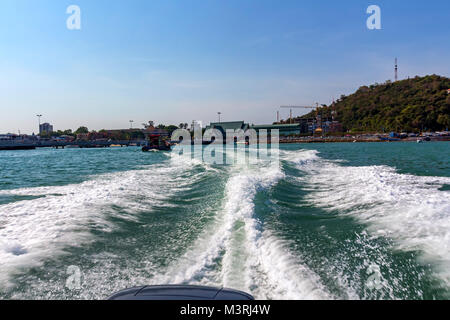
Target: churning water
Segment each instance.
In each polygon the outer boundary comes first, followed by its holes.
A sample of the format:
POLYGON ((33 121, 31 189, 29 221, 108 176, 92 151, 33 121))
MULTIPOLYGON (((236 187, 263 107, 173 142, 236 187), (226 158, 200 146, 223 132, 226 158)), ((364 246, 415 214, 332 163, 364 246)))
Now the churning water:
POLYGON ((0 153, 0 298, 59 299, 104 299, 119 289, 148 284, 195 284, 223 286, 244 290, 261 299, 447 299, 450 295, 450 143, 434 143, 282 145, 278 155, 280 162, 261 161, 251 165, 212 165, 172 153, 142 153, 138 148, 7 151, 0 153))

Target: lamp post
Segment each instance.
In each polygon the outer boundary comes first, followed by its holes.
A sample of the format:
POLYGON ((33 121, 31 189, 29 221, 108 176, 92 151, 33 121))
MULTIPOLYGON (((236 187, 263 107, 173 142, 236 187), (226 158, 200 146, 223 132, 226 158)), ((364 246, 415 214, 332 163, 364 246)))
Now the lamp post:
POLYGON ((218 111, 218 115, 219 123, 221 123, 221 114, 223 113, 219 112, 218 111))
POLYGON ((130 120, 129 123, 130 121, 130 128, 133 129, 133 124, 134 120, 130 120))

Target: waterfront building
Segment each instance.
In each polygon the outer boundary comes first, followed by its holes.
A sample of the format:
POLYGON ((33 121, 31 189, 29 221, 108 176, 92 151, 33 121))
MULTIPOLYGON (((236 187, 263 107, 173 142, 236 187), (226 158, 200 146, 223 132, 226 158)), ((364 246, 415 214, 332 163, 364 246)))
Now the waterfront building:
POLYGON ((284 124, 262 125, 254 125, 250 126, 250 128, 255 130, 259 134, 260 129, 261 130, 266 130, 269 135, 271 130, 279 130, 279 135, 281 136, 298 135, 306 133, 307 133, 309 129, 306 121, 305 122, 292 124, 284 124))
POLYGON ((51 124, 47 123, 44 123, 40 125, 39 129, 39 133, 42 134, 48 134, 53 132, 53 126, 51 124))
POLYGON ((5 141, 19 140, 23 138, 24 137, 16 134, 9 133, 7 134, 0 134, 0 140, 5 141))
POLYGON ((250 125, 242 121, 224 122, 220 122, 212 123, 206 127, 206 130, 211 129, 216 129, 220 131, 226 140, 226 130, 243 130, 244 132, 249 129, 253 129, 259 134, 259 130, 266 130, 269 135, 271 130, 279 130, 280 137, 281 136, 298 135, 307 133, 312 131, 309 127, 308 120, 305 120, 298 123, 290 124, 276 124, 254 125, 250 125))
POLYGON ((231 122, 222 122, 210 123, 210 125, 206 127, 206 130, 211 129, 215 129, 219 130, 222 134, 223 135, 223 139, 226 139, 226 131, 229 130, 234 130, 232 131, 241 130, 246 131, 250 128, 249 124, 248 124, 243 121, 233 121, 231 122))
POLYGON ((23 134, 21 135, 10 133, 6 134, 0 134, 0 141, 36 141, 39 139, 34 134, 32 135, 25 135, 23 134))

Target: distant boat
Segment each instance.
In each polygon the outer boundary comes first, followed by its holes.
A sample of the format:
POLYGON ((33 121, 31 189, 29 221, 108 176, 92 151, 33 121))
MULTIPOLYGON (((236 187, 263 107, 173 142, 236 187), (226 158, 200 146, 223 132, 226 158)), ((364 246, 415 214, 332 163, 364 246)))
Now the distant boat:
POLYGON ((149 135, 147 145, 143 146, 142 149, 143 152, 156 151, 170 151, 171 149, 171 144, 160 135, 149 135))
POLYGON ((1 139, 3 140, 0 140, 0 150, 31 150, 36 149, 36 145, 35 142, 22 139, 17 139, 13 140, 13 139, 6 140, 1 139))

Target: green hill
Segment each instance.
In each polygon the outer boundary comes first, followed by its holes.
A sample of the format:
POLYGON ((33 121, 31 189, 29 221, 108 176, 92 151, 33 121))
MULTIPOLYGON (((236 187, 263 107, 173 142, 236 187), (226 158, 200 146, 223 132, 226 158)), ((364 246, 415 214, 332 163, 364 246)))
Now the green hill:
MULTIPOLYGON (((383 84, 378 84, 360 87, 355 93, 349 96, 343 96, 336 102, 334 107, 330 106, 324 106, 317 111, 325 118, 331 118, 332 109, 336 110, 336 119, 341 122, 345 131, 402 131, 415 132, 427 130, 439 131, 450 127, 450 95, 447 91, 450 87, 450 78, 434 75, 403 80, 393 83, 389 81, 383 84)), ((301 118, 316 116, 315 111, 301 118)))

